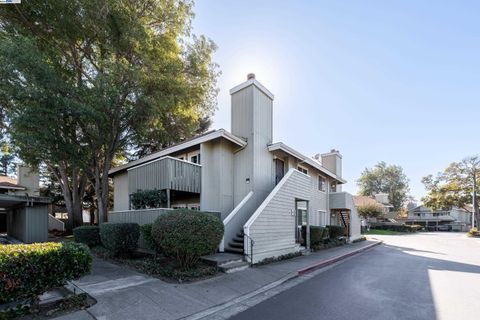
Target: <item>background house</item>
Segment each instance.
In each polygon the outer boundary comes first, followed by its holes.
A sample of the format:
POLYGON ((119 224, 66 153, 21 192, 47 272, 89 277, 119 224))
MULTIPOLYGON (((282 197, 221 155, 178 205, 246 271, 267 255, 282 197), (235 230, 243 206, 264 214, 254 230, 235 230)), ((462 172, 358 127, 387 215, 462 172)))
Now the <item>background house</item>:
POLYGON ((447 210, 433 210, 425 206, 421 205, 419 206, 409 209, 407 221, 408 224, 415 224, 424 226, 428 230, 432 231, 441 230, 464 231, 468 231, 471 227, 471 213, 464 209, 454 207, 454 208, 447 210))
POLYGON ((27 243, 47 241, 48 235, 48 206, 50 199, 39 196, 39 177, 38 172, 29 167, 20 164, 17 169, 17 179, 10 177, 0 176, 0 231, 4 237, 6 236, 27 243))

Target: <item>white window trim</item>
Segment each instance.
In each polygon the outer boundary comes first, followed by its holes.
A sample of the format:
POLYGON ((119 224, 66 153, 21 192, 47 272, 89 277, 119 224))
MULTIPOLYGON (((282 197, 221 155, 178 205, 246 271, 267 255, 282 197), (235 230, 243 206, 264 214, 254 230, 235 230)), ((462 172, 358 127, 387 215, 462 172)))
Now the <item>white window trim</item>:
POLYGON ((318 183, 317 190, 318 191, 322 193, 326 194, 329 186, 328 187, 328 182, 327 178, 321 175, 318 175, 317 182, 318 183), (324 181, 324 190, 321 190, 320 187, 320 179, 321 177, 324 181))
POLYGON ((297 165, 297 171, 299 167, 300 168, 306 171, 307 172, 303 172, 299 170, 301 172, 308 175, 308 168, 305 167, 301 165, 297 165))

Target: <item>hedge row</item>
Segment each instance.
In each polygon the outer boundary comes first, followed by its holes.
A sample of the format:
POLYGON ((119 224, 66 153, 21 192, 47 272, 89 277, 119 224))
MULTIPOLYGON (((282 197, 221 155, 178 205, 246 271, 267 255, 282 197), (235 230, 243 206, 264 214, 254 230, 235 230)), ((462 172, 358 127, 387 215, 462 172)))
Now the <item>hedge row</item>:
POLYGON ((201 256, 214 253, 218 246, 223 236, 224 230, 224 226, 221 220, 208 213, 184 209, 179 209, 160 216, 155 221, 152 228, 151 234, 156 244, 161 250, 163 254, 175 258, 182 269, 187 269, 195 265, 201 256))
POLYGON ((64 285, 67 281, 76 279, 89 272, 91 269, 92 258, 88 249, 84 244, 68 243, 37 243, 34 244, 4 245, 0 246, 0 303, 5 303, 22 299, 32 299, 35 301, 37 296, 58 286, 64 285))
POLYGON ((82 243, 83 243, 89 246, 89 247, 93 247, 101 244, 100 234, 100 230, 98 226, 79 226, 81 227, 74 228, 73 231, 75 242, 82 243))
POLYGON ((423 227, 419 225, 394 224, 393 224, 371 223, 373 224, 370 225, 370 229, 385 230, 400 232, 414 232, 418 231, 423 227))

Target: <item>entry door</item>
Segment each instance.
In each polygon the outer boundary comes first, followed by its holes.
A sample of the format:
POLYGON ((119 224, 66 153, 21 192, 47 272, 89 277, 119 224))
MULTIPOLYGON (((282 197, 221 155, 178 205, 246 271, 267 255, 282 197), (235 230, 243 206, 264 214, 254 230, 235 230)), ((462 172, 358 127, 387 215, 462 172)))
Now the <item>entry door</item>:
POLYGON ((284 161, 283 161, 279 159, 275 159, 275 185, 277 185, 284 176, 284 161))

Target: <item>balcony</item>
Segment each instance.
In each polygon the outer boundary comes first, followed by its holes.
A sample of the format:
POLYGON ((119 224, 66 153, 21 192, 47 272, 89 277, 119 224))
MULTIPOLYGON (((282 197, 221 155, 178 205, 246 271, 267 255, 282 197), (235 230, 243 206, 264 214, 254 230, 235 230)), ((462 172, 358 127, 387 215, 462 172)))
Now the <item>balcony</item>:
POLYGON ((128 192, 131 194, 139 190, 151 190, 155 189, 162 190, 169 190, 199 194, 201 190, 201 165, 170 157, 166 157, 150 162, 128 170, 128 192))

